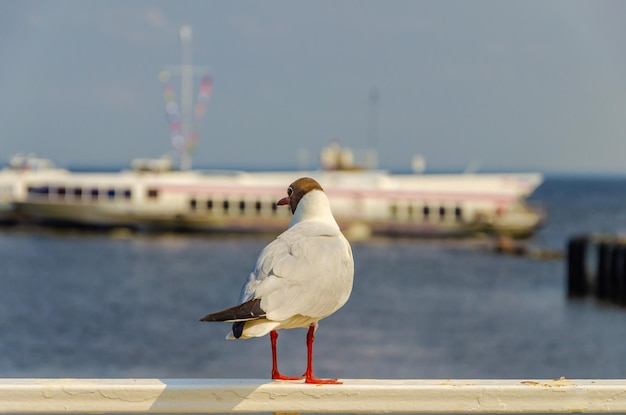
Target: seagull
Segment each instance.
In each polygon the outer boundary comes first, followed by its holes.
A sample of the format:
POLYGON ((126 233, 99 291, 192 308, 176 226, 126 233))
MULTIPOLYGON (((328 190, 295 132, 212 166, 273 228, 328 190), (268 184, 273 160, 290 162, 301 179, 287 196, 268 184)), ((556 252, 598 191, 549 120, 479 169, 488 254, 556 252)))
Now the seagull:
POLYGON ((350 245, 342 233, 332 214, 328 198, 319 183, 312 178, 304 177, 293 182, 287 190, 287 196, 278 201, 276 205, 289 205, 293 215, 288 228, 261 251, 255 265, 242 288, 238 305, 203 317, 201 321, 233 322, 232 330, 226 338, 245 339, 270 334, 272 357, 272 368, 271 379, 276 380, 301 380, 303 377, 290 377, 280 374, 277 363, 276 345, 279 329, 308 328, 306 339, 307 349, 307 367, 303 376, 306 384, 341 384, 337 379, 319 379, 314 376, 312 362, 314 336, 320 320, 333 314, 347 302, 353 286, 354 263, 350 245))

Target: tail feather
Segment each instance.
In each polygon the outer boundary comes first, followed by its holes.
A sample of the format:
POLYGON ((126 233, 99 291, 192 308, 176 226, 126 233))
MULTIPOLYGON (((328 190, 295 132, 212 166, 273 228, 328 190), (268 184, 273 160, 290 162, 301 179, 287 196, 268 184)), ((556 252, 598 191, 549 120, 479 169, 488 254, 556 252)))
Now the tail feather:
POLYGON ((254 299, 244 303, 224 310, 209 314, 202 318, 200 321, 217 322, 238 322, 261 319, 266 317, 266 312, 260 306, 261 299, 254 299))
POLYGON ((243 333, 245 322, 234 322, 232 326, 232 331, 233 337, 237 339, 240 338, 243 333))

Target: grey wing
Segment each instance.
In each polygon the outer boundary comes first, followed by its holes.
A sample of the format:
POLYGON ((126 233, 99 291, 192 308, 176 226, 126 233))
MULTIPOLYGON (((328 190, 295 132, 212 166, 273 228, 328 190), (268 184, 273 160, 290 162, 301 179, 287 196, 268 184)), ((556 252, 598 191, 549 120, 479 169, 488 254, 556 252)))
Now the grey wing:
POLYGON ((283 320, 298 314, 311 317, 322 318, 331 314, 343 305, 348 299, 352 286, 354 267, 350 247, 342 236, 308 235, 302 237, 295 237, 290 240, 288 254, 273 264, 272 273, 265 282, 257 287, 256 296, 262 299, 261 307, 267 312, 267 318, 271 320, 283 320))
POLYGON ((249 275, 241 290, 239 298, 239 305, 256 298, 257 288, 273 273, 273 269, 276 261, 284 255, 288 249, 283 240, 277 238, 265 247, 260 253, 256 263, 249 275))

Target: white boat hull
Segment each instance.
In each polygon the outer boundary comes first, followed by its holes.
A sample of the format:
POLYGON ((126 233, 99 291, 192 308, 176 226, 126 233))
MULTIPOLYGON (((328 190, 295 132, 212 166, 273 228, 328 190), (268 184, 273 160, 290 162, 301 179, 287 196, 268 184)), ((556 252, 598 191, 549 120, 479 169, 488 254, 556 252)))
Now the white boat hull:
POLYGON ((275 202, 284 196, 286 187, 299 176, 312 176, 320 182, 329 196, 334 214, 343 230, 352 238, 364 238, 372 234, 382 234, 398 236, 464 236, 479 233, 489 233, 527 236, 540 226, 545 218, 543 212, 528 207, 524 201, 542 181, 539 174, 505 175, 390 175, 384 172, 292 172, 270 173, 227 173, 169 172, 151 173, 130 171, 118 173, 69 173, 27 185, 29 189, 24 199, 15 201, 16 211, 30 221, 43 224, 100 227, 124 227, 141 230, 176 230, 214 232, 263 232, 276 233, 285 229, 292 215, 287 208, 276 207, 275 202))

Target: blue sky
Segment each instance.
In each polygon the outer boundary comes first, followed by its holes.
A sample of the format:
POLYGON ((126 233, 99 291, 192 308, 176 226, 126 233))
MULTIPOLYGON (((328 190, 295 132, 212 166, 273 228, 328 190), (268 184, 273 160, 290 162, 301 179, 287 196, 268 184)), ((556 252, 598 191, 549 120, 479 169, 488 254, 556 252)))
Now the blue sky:
POLYGON ((626 24, 626 3, 618 1, 276 1, 175 1, 4 0, 0 17, 0 157, 4 161, 16 152, 31 152, 50 158, 62 165, 125 165, 134 157, 158 157, 172 150, 158 72, 181 61, 180 28, 184 23, 192 26, 194 63, 209 66, 214 88, 194 157, 194 166, 269 168, 297 166, 300 149, 308 150, 310 165, 315 167, 318 151, 336 137, 349 146, 362 149, 368 145, 368 94, 373 87, 379 91, 377 144, 382 168, 407 169, 413 154, 423 154, 430 169, 460 169, 477 161, 484 170, 537 170, 551 172, 593 172, 626 173, 626 24))

